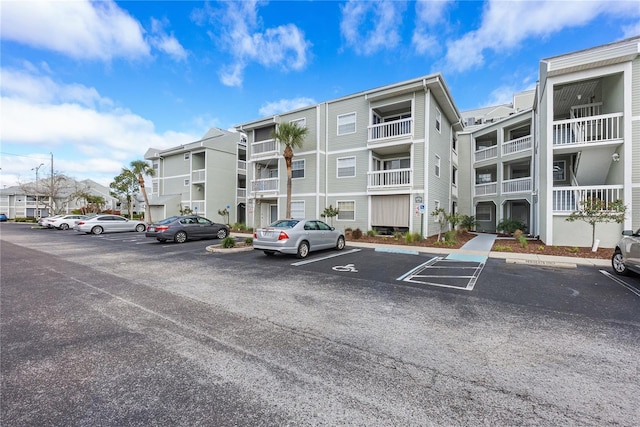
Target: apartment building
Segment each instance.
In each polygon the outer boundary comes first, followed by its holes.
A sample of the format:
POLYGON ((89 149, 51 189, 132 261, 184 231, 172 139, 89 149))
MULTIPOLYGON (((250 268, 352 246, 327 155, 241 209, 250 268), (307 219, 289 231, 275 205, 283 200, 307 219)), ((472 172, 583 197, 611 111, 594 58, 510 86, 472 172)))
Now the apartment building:
POLYGON ((154 221, 189 211, 206 217, 217 222, 245 222, 246 188, 246 141, 243 134, 212 128, 198 141, 162 150, 151 148, 146 151, 144 159, 150 161, 156 174, 151 178, 152 188, 148 189, 151 218, 154 221), (217 213, 225 210, 229 213, 224 217, 217 213))
POLYGON ((427 76, 370 90, 278 115, 238 125, 236 129, 247 136, 247 225, 251 227, 265 226, 286 214, 286 168, 282 154, 283 147, 271 136, 279 123, 294 122, 309 130, 301 148, 296 149, 292 167, 292 189, 291 216, 295 218, 318 217, 330 206, 339 210, 337 217, 326 220, 340 227, 367 230, 375 229, 381 232, 410 231, 430 235, 438 233, 440 224, 429 214, 440 207, 448 211, 455 208, 457 201, 455 179, 457 167, 456 132, 462 130, 461 117, 441 74, 427 76))

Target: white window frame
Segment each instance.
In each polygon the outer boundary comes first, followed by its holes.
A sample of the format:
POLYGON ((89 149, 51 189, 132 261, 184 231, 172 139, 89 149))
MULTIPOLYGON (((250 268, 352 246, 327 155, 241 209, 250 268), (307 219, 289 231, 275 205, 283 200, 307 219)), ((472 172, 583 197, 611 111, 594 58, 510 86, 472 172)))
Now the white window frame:
POLYGON ((442 119, 441 112, 436 107, 435 112, 435 129, 439 132, 437 133, 441 133, 442 125, 442 119))
POLYGON ((301 118, 292 120, 289 121, 290 124, 296 123, 299 128, 306 128, 306 117, 301 118))
POLYGON ((492 221, 492 210, 490 206, 488 205, 480 205, 476 206, 476 220, 481 221, 492 221), (480 208, 485 208, 487 209, 488 219, 482 219, 478 210, 480 208))
POLYGON ((435 157, 435 166, 434 170, 435 176, 439 178, 440 177, 441 169, 441 160, 440 156, 436 154, 435 157))
POLYGON ((305 210, 306 209, 305 202, 304 200, 292 200, 291 203, 291 217, 294 219, 303 219, 306 217, 305 210), (293 208, 297 205, 301 205, 303 207, 300 209, 295 209, 293 208), (301 211, 301 216, 298 216, 294 215, 294 211, 300 213, 301 211))
POLYGON ((185 153, 184 154, 184 158, 185 162, 187 159, 188 161, 190 157, 190 153, 188 152, 187 152, 185 153))
MULTIPOLYGON (((440 210, 440 202, 439 200, 435 200, 434 203, 434 211, 432 212, 436 212, 439 208, 440 210)), ((434 222, 438 223, 440 219, 440 215, 442 214, 437 214, 439 215, 434 215, 434 222)))
POLYGON ((357 121, 357 114, 356 112, 352 112, 350 113, 342 114, 337 116, 337 134, 338 136, 351 134, 356 133, 357 129, 356 123, 357 121), (340 132, 341 126, 343 126, 350 125, 353 124, 353 130, 351 131, 340 132), (344 119, 353 115, 353 119, 352 123, 351 121, 345 123, 341 123, 341 119, 343 120, 344 119))
POLYGON ((295 159, 297 160, 292 160, 292 179, 304 179, 305 177, 305 168, 306 166, 305 159, 295 159), (293 175, 293 171, 296 170, 302 170, 302 176, 300 177, 294 177, 293 175), (293 164, 297 162, 302 162, 302 168, 295 169, 293 168, 293 164))
MULTIPOLYGON (((340 157, 336 159, 336 178, 352 178, 356 176, 357 172, 357 166, 356 157, 354 156, 351 156, 347 157, 340 157), (348 159, 353 159, 353 175, 350 175, 340 176, 340 161, 342 160, 346 160, 348 159)), ((345 167, 342 168, 345 169, 345 167)))
POLYGON ((336 220, 339 221, 351 221, 351 222, 355 221, 356 217, 356 204, 355 200, 337 200, 336 203, 336 207, 338 210, 338 215, 336 216, 336 220), (340 219, 340 213, 344 211, 340 207, 341 202, 342 203, 349 203, 353 204, 353 209, 352 211, 346 210, 346 212, 353 212, 353 218, 346 219, 344 218, 340 219))

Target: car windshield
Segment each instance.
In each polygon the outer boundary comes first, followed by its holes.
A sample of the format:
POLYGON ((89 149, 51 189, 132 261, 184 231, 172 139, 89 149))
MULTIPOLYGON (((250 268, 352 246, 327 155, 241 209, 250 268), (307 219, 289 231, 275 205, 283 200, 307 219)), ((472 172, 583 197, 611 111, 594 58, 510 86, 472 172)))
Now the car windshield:
POLYGON ((295 220, 291 219, 289 220, 279 220, 272 223, 269 227, 278 228, 291 228, 295 226, 295 225, 299 223, 299 220, 295 220))
POLYGON ((168 224, 175 221, 179 218, 178 216, 174 216, 172 217, 166 218, 158 222, 156 223, 160 225, 168 224))

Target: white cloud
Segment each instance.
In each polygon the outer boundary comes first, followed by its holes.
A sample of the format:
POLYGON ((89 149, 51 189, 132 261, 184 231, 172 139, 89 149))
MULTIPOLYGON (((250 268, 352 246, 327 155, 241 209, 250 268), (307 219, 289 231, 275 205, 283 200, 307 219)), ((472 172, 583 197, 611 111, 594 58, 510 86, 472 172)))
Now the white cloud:
POLYGON ((400 42, 399 28, 402 24, 402 13, 405 8, 405 3, 392 1, 386 2, 350 0, 342 8, 341 33, 348 47, 354 49, 357 54, 370 55, 378 51, 395 48, 400 42))
POLYGON ((304 32, 294 24, 287 24, 259 31, 262 24, 257 12, 258 2, 253 1, 231 2, 223 2, 224 11, 214 9, 207 4, 204 8, 193 12, 192 19, 199 24, 204 24, 204 16, 209 17, 211 23, 217 30, 208 32, 212 38, 218 41, 223 50, 233 57, 232 61, 219 71, 220 79, 223 84, 229 86, 241 86, 243 81, 243 75, 245 67, 253 62, 257 63, 265 67, 279 67, 283 72, 302 70, 307 64, 311 43, 305 39, 304 32))
POLYGON ((634 37, 640 35, 640 19, 638 22, 632 25, 624 26, 622 27, 623 33, 623 38, 629 38, 634 37))
POLYGON ((300 98, 288 99, 283 99, 276 101, 267 103, 260 108, 259 113, 262 116, 270 116, 308 106, 316 104, 315 100, 311 98, 299 97, 300 98))
POLYGON ((178 61, 183 61, 187 59, 187 52, 173 34, 167 35, 164 27, 169 23, 152 18, 151 22, 152 24, 151 34, 149 38, 150 43, 159 50, 167 54, 178 61))
POLYGON ((463 71, 483 65, 484 59, 484 51, 491 50, 498 52, 508 51, 518 47, 525 40, 532 37, 547 37, 566 28, 582 26, 603 15, 632 16, 640 16, 640 7, 638 2, 618 1, 568 1, 560 2, 551 0, 535 1, 509 1, 491 0, 485 5, 480 28, 466 34, 462 38, 448 42, 445 70, 463 71))
POLYGON ((412 40, 416 53, 420 54, 433 53, 439 52, 440 50, 436 27, 447 23, 444 15, 447 9, 452 2, 451 0, 433 1, 421 0, 416 2, 415 8, 416 10, 416 17, 415 28, 412 36, 412 40))

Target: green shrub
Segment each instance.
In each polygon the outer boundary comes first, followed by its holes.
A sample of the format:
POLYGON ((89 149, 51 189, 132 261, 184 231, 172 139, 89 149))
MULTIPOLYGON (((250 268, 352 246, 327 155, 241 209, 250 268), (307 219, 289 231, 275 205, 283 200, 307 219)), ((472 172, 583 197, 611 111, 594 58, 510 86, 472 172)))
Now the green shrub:
POLYGON ((457 241, 457 231, 455 230, 450 230, 444 233, 444 241, 447 243, 451 244, 455 244, 457 241))
POLYGON ((235 238, 231 237, 232 236, 227 236, 222 240, 221 245, 224 248, 233 248, 237 245, 236 244, 235 238))
POLYGON ((574 254, 579 252, 581 250, 577 247, 573 247, 569 248, 565 248, 567 252, 574 253, 574 254))
POLYGON ((412 238, 414 237, 412 233, 408 231, 407 231, 404 236, 404 239, 406 244, 410 244, 413 243, 414 239, 412 238))
POLYGON ((476 226, 478 225, 478 221, 476 220, 475 216, 465 215, 463 215, 459 223, 460 227, 468 230, 471 231, 475 230, 476 226))
POLYGON ((240 231, 242 231, 246 230, 246 225, 243 223, 234 223, 232 227, 232 229, 240 231))
POLYGON ((362 238, 363 234, 361 229, 357 228, 356 229, 352 231, 352 238, 356 240, 362 238))
POLYGON ((538 247, 538 251, 543 251, 545 250, 545 246, 543 245, 539 245, 538 247))
MULTIPOLYGON (((516 239, 523 248, 528 246, 528 243, 526 237, 522 234, 521 234, 517 236, 516 239)), ((518 230, 516 231, 521 231, 519 230, 518 230)))
POLYGON ((244 241, 245 245, 250 246, 253 244, 253 238, 251 237, 246 237, 244 241))
POLYGON ((395 232, 394 235, 394 240, 398 241, 399 240, 403 238, 404 236, 403 234, 399 232, 395 232))
POLYGON ((507 252, 511 252, 513 251, 511 247, 510 246, 502 245, 494 245, 493 250, 496 251, 507 252))
POLYGON ((367 232, 367 236, 370 237, 374 237, 378 235, 377 231, 372 229, 373 230, 368 230, 367 232))
POLYGON ((502 231, 506 234, 510 235, 516 232, 516 230, 522 230, 526 227, 524 223, 520 220, 511 218, 501 220, 496 227, 498 231, 502 231))

